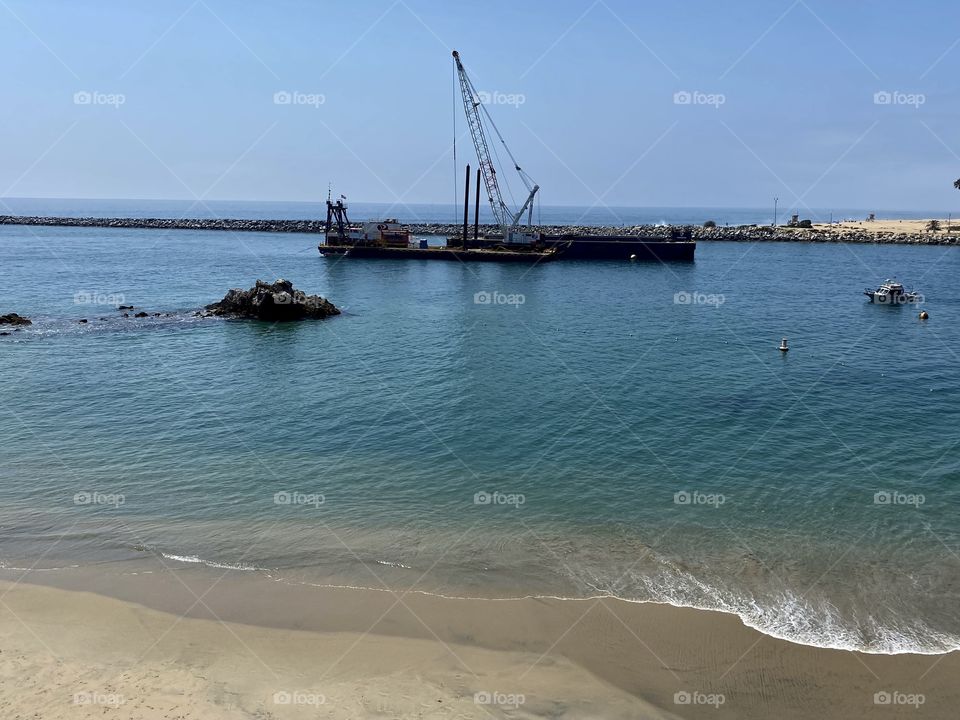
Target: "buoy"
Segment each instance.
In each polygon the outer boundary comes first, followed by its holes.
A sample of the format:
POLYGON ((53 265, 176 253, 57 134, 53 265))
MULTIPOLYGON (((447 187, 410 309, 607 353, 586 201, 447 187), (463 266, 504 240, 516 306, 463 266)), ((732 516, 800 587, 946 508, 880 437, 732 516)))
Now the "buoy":
POLYGON ((635 260, 636 258, 636 254, 631 254, 629 259, 631 260, 635 260))
POLYGON ((787 352, 789 349, 787 341, 787 338, 783 338, 780 345, 778 349, 782 352, 787 352))
POLYGON ((926 310, 919 312, 919 319, 923 320, 927 320, 929 316, 926 310))

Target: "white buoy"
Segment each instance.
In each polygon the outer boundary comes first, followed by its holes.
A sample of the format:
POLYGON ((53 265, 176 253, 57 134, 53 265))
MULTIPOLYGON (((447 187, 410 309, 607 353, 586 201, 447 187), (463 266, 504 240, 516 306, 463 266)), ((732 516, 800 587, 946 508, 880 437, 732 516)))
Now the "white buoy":
POLYGON ((789 349, 788 345, 787 338, 783 337, 780 345, 778 349, 782 352, 787 352, 789 349))
POLYGON ((636 254, 631 254, 629 259, 631 260, 635 260, 636 258, 636 254))

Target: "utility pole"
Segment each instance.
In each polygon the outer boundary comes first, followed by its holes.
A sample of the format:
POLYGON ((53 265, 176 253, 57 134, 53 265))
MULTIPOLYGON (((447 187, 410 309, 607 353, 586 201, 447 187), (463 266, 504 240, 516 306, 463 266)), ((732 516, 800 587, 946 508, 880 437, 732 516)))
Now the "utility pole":
POLYGON ((476 245, 478 239, 479 217, 480 192, 481 182, 481 170, 478 166, 476 177, 475 213, 474 216, 474 231, 473 238, 476 245))
POLYGON ((773 226, 777 228, 778 206, 778 202, 779 198, 775 196, 774 201, 775 199, 775 204, 774 219, 773 226))
POLYGON ((469 210, 470 191, 471 169, 468 163, 466 167, 465 180, 464 207, 463 214, 463 229, 462 242, 463 250, 466 251, 468 247, 468 232, 469 210))

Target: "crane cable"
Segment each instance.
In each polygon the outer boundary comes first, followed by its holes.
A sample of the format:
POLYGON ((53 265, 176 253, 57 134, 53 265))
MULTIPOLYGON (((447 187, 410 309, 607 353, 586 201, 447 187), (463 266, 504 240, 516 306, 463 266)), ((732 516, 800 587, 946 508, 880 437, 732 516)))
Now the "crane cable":
POLYGON ((481 103, 481 108, 486 116, 489 123, 495 132, 500 141, 503 145, 515 168, 524 183, 527 187, 528 191, 532 189, 532 185, 525 172, 521 168, 507 145, 502 135, 493 120, 489 112, 485 106, 481 103))
MULTIPOLYGON (((505 185, 512 205, 516 206, 516 200, 513 194, 508 175, 503 174, 502 179, 503 184, 505 185)), ((492 144, 492 149, 498 166, 502 167, 505 165, 500 158, 496 144, 492 144)), ((513 207, 505 207, 508 217, 512 218, 514 214, 513 207)), ((481 107, 487 115, 488 120, 492 126, 492 120, 489 119, 489 115, 486 111, 482 103, 481 102, 481 107)), ((509 155, 509 150, 507 147, 507 152, 509 155)), ((497 127, 493 126, 495 131, 497 127)), ((504 146, 506 148, 505 143, 504 146)))

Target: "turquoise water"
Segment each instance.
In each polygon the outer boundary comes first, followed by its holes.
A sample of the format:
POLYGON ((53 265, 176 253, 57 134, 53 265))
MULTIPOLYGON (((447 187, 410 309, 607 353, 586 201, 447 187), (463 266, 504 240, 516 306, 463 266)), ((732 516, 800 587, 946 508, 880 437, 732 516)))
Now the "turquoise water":
POLYGON ((0 310, 32 316, 35 325, 0 339, 0 559, 6 567, 136 564, 148 553, 172 565, 195 563, 265 572, 291 582, 406 588, 455 596, 606 595, 728 610, 767 633, 810 644, 885 652, 935 652, 960 646, 960 535, 958 531, 960 415, 960 305, 955 284, 960 258, 955 248, 840 245, 700 243, 695 264, 557 263, 535 266, 323 259, 310 236, 10 227, 0 227, 0 310), (194 318, 192 312, 232 288, 277 276, 332 299, 345 313, 328 321, 284 326, 194 318), (892 275, 922 291, 931 320, 919 322, 916 309, 871 306, 861 289, 892 275), (124 319, 109 302, 135 305, 152 316, 124 319), (776 350, 786 335, 790 353, 776 350))

